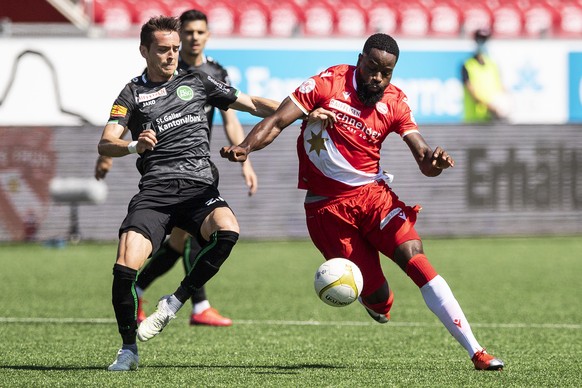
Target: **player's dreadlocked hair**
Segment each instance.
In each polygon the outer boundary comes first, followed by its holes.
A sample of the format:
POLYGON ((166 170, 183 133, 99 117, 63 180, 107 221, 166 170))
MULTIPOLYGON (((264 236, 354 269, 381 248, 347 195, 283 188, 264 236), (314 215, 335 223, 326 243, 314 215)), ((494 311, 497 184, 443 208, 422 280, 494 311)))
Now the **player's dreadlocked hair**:
POLYGON ((369 54, 372 48, 375 48, 389 53, 395 55, 397 62, 399 57, 399 48, 396 41, 390 36, 386 34, 381 33, 377 33, 370 36, 366 41, 363 48, 363 53, 369 54))
POLYGON ((208 23, 207 17, 206 13, 205 15, 202 11, 195 9, 190 10, 186 11, 180 15, 180 21, 182 25, 186 23, 194 21, 198 21, 200 20, 205 22, 208 23))
POLYGON ((144 46, 149 48, 153 40, 153 36, 154 32, 159 31, 173 31, 180 32, 180 23, 178 19, 174 17, 160 16, 150 18, 142 27, 140 35, 140 45, 144 46))

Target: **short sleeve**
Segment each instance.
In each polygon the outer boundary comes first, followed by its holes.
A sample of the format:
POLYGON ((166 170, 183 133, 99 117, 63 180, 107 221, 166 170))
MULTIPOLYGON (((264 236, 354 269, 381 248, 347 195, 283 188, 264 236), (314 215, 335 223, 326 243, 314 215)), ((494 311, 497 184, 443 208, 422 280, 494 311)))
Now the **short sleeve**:
POLYGON ((418 127, 411 109, 408 103, 407 97, 405 95, 403 98, 399 98, 396 102, 394 112, 394 116, 393 131, 397 133, 402 137, 414 132, 419 132, 418 127))
POLYGON ((109 117, 108 124, 118 124, 124 127, 127 127, 133 110, 133 105, 132 93, 128 83, 116 99, 111 109, 109 117))
POLYGON ((330 71, 328 70, 318 75, 311 77, 303 82, 290 96, 293 102, 307 115, 316 108, 319 107, 321 102, 330 91, 333 77, 330 71))
POLYGON ((228 110, 229 106, 237 100, 239 92, 237 89, 225 83, 210 75, 200 71, 198 74, 207 94, 207 99, 208 103, 222 110, 228 110))

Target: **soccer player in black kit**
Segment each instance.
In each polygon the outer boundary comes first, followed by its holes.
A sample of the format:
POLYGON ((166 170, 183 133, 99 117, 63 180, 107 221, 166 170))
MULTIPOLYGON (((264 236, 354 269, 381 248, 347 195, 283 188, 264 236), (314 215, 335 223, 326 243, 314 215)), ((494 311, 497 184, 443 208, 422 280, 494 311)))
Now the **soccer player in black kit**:
MULTIPOLYGON (((145 319, 146 315, 143 309, 142 296, 144 292, 151 284, 156 279, 169 271, 182 256, 185 271, 189 270, 201 248, 198 240, 176 226, 172 231, 169 237, 141 270, 136 283, 136 291, 138 298, 138 305, 137 318, 138 323, 145 319)), ((178 61, 178 68, 187 71, 193 71, 200 70, 230 85, 227 71, 220 64, 204 54, 204 49, 210 35, 206 14, 198 10, 188 10, 180 16, 181 29, 180 33, 181 45, 178 61)), ((232 325, 232 320, 223 316, 209 304, 204 286, 195 291, 192 297, 192 311, 190 317, 190 325, 228 326, 232 325)), ((244 138, 244 131, 236 115, 232 110, 224 111, 220 110, 226 135, 231 144, 239 144, 244 138)), ((243 177, 249 189, 248 194, 252 195, 257 191, 258 185, 256 174, 249 160, 241 164, 243 177)), ((99 156, 96 164, 95 173, 96 180, 104 179, 112 166, 112 157, 99 156)), ((210 130, 209 139, 212 134, 214 114, 216 109, 212 105, 206 104, 205 109, 210 130)), ((216 183, 218 186, 218 171, 216 171, 216 183)))
MULTIPOLYGON (((205 55, 203 51, 210 34, 206 15, 199 10, 190 10, 185 12, 180 16, 181 30, 181 46, 178 62, 178 68, 187 71, 193 71, 200 70, 225 83, 230 85, 227 71, 218 63, 205 55)), ((197 238, 192 237, 180 228, 174 228, 170 236, 155 253, 140 272, 136 285, 136 289, 138 296, 138 323, 146 318, 142 308, 142 294, 155 279, 169 271, 182 255, 184 268, 187 272, 194 263, 195 259, 201 248, 197 238)), ((221 315, 210 304, 206 296, 205 287, 201 287, 196 290, 192 296, 192 311, 190 318, 190 325, 231 326, 232 320, 221 315)), ((244 138, 244 133, 234 111, 220 111, 226 131, 231 144, 239 144, 244 138)), ((249 189, 249 195, 255 194, 257 187, 257 177, 250 163, 244 162, 242 166, 242 173, 249 189)), ((209 128, 212 132, 214 114, 216 109, 208 103, 205 107, 209 128)), ((216 176, 218 185, 218 170, 216 176)))
POLYGON ((99 155, 119 157, 134 153, 139 154, 136 164, 141 176, 139 191, 130 202, 127 215, 119 230, 120 238, 116 263, 113 269, 112 301, 119 330, 123 344, 109 370, 124 371, 138 369, 137 337, 144 342, 159 334, 191 295, 217 273, 238 240, 239 227, 235 216, 217 189, 209 151, 209 124, 204 108, 207 103, 223 110, 233 108, 264 118, 274 112, 280 103, 268 99, 247 95, 201 71, 186 72, 177 68, 180 40, 178 19, 161 16, 149 19, 142 27, 140 37, 140 52, 147 62, 147 70, 126 85, 114 103, 108 121, 98 145, 99 155), (205 244, 175 293, 160 298, 156 311, 137 327, 137 298, 135 287, 138 271, 152 252, 156 252, 173 227, 179 227, 205 244), (127 130, 131 132, 131 142, 121 139, 127 130))

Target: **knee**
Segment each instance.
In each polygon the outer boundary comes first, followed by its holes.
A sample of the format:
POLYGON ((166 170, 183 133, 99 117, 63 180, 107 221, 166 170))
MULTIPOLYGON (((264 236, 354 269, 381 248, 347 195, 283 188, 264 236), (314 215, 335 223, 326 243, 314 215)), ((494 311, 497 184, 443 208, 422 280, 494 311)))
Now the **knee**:
POLYGON ((394 252, 393 259, 399 267, 405 271, 409 261, 415 256, 420 254, 424 254, 422 242, 419 240, 410 240, 398 246, 394 252))

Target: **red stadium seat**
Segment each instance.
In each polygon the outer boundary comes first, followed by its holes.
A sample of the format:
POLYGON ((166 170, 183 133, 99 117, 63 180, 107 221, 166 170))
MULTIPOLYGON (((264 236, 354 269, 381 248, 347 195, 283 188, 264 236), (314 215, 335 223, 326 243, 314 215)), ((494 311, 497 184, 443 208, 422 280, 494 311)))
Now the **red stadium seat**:
POLYGON ((530 5, 523 10, 524 24, 524 35, 532 37, 538 37, 553 36, 555 33, 558 26, 559 16, 556 10, 548 4, 544 2, 539 2, 530 5))
POLYGON ((431 36, 448 37, 458 37, 461 32, 462 22, 461 13, 458 7, 453 2, 440 0, 430 7, 429 6, 430 18, 430 28, 431 36))
MULTIPOLYGON (((121 32, 128 31, 131 27, 133 23, 132 16, 132 11, 126 3, 121 1, 97 0, 93 2, 93 8, 92 13, 94 16, 94 21, 97 25, 101 25, 106 30, 112 32, 121 32)), ((92 11, 88 11, 90 15, 92 11)))
POLYGON ((166 7, 165 3, 155 0, 130 0, 129 3, 132 9, 132 15, 133 23, 140 26, 146 22, 152 17, 163 15, 170 16, 170 10, 166 7))
POLYGON ((368 31, 371 33, 375 33, 380 32, 392 35, 396 33, 398 26, 398 12, 394 4, 395 3, 379 2, 374 4, 373 11, 368 13, 368 31))
POLYGON ((301 34, 303 33, 303 14, 301 10, 293 1, 285 0, 276 1, 268 6, 270 10, 269 31, 271 36, 276 37, 289 37, 301 34))
POLYGON ((166 1, 167 7, 170 15, 178 17, 183 13, 187 11, 195 9, 201 11, 205 13, 205 1, 180 0, 178 1, 173 0, 171 1, 166 1))
POLYGON ((497 37, 519 37, 523 31, 523 16, 521 11, 516 4, 507 2, 500 4, 492 9, 493 21, 492 28, 493 34, 497 37))
POLYGON ((482 28, 491 29, 493 20, 491 11, 483 1, 472 1, 471 2, 463 3, 459 5, 462 14, 463 26, 463 33, 468 37, 472 37, 475 31, 482 28))
POLYGON ((269 10, 261 2, 255 1, 248 1, 239 3, 238 14, 238 28, 237 30, 239 35, 245 37, 264 37, 268 35, 269 31, 269 10))
POLYGON ((304 34, 307 36, 314 36, 327 37, 332 36, 335 30, 335 26, 334 11, 330 4, 322 0, 314 0, 305 4, 303 9, 304 15, 304 34))
POLYGON ((567 3, 561 4, 556 7, 559 15, 559 19, 557 33, 559 36, 569 38, 582 38, 582 2, 579 3, 569 2, 567 3))
POLYGON ((335 9, 336 29, 336 34, 343 36, 356 36, 360 37, 366 35, 368 31, 368 24, 366 12, 356 1, 342 1, 341 5, 335 9))
POLYGON ((230 36, 234 34, 237 26, 237 14, 236 7, 228 1, 223 1, 219 0, 210 2, 206 7, 206 13, 208 18, 209 28, 213 35, 218 36, 230 36))
POLYGON ((401 35, 412 37, 423 37, 428 35, 430 28, 430 16, 428 11, 420 1, 408 0, 398 3, 399 21, 399 31, 401 35))

